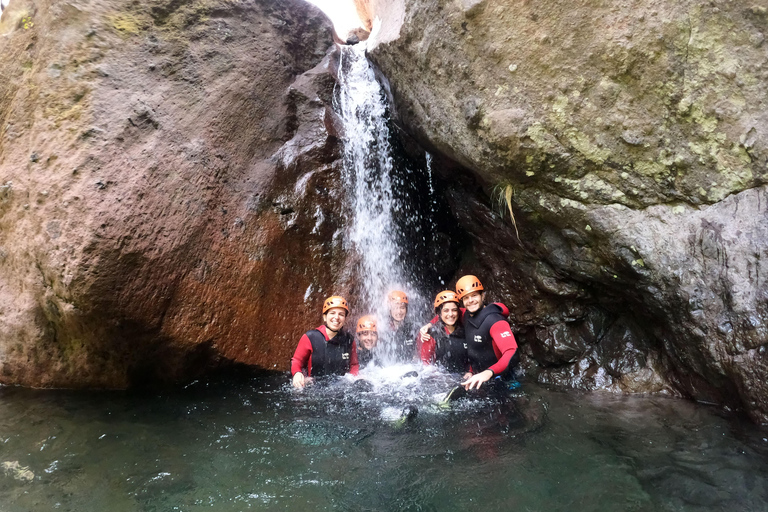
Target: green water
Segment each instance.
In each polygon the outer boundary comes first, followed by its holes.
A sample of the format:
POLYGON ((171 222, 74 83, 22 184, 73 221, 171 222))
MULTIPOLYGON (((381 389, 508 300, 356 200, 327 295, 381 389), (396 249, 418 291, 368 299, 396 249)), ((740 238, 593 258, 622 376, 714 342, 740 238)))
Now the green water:
POLYGON ((418 395, 419 383, 361 393, 345 385, 296 393, 284 387, 285 376, 267 375, 196 383, 182 390, 154 394, 82 393, 0 388, 0 511, 88 511, 404 510, 625 511, 768 511, 768 434, 735 418, 723 417, 713 409, 678 400, 587 395, 551 391, 526 384, 523 393, 508 402, 492 399, 470 399, 447 411, 434 406, 431 391, 418 395), (417 402, 421 413, 401 427, 395 419, 402 404, 417 402))

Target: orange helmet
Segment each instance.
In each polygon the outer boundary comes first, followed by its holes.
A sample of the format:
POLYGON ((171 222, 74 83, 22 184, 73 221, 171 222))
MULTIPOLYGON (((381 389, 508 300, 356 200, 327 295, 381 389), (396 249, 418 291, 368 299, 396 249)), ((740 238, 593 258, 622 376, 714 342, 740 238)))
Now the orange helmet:
POLYGON ((464 296, 477 291, 483 291, 484 289, 482 284, 476 276, 472 275, 466 275, 461 278, 457 281, 456 288, 456 292, 460 301, 464 296))
POLYGON ((459 300, 456 294, 452 291, 448 290, 445 290, 439 293, 438 293, 435 299, 434 304, 435 309, 436 309, 446 302, 454 302, 458 303, 459 300))
POLYGON ((343 297, 339 296, 331 296, 326 299, 323 304, 323 315, 330 309, 335 308, 344 308, 349 314, 349 309, 347 301, 343 297))
POLYGON ((359 333, 363 331, 370 331, 377 332, 377 325, 376 318, 371 315, 367 315, 362 317, 358 320, 356 332, 359 333))
POLYGON ((408 304, 408 299, 405 293, 396 289, 395 291, 391 291, 388 295, 388 300, 393 303, 399 303, 408 304))

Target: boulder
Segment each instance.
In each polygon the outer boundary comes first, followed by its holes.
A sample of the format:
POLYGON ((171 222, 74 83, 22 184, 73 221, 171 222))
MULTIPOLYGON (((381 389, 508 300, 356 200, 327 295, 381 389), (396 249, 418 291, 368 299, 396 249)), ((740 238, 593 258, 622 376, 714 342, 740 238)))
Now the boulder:
POLYGON ((190 378, 223 364, 242 363, 285 369, 300 334, 320 321, 318 312, 323 296, 340 291, 333 285, 344 274, 346 254, 338 234, 341 226, 338 121, 330 108, 333 84, 332 25, 319 10, 301 0, 234 2, 224 0, 179 2, 173 0, 66 2, 14 0, 0 19, 0 119, 0 383, 36 386, 117 388, 190 378))
POLYGON ((400 124, 435 155, 436 169, 453 188, 445 198, 475 243, 464 269, 483 272, 498 298, 513 304, 512 318, 527 355, 527 370, 544 382, 560 381, 591 389, 680 394, 745 410, 757 422, 768 422, 768 291, 762 263, 768 255, 768 147, 768 92, 764 86, 768 73, 768 12, 752 1, 659 3, 648 0, 621 3, 590 0, 571 2, 497 2, 490 0, 393 1, 361 0, 358 7, 371 20, 370 55, 388 81, 400 124), (581 334, 578 326, 588 321, 599 310, 610 327, 599 340, 581 334))

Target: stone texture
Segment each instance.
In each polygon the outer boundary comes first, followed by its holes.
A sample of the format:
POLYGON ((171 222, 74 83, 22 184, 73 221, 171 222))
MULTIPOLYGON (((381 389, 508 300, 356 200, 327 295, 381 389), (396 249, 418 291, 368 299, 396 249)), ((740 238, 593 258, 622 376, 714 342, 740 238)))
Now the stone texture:
POLYGON ((765 9, 750 1, 678 2, 635 1, 509 2, 499 0, 363 1, 360 8, 372 22, 371 40, 379 44, 370 54, 388 80, 401 124, 437 156, 444 179, 454 184, 447 198, 457 218, 475 241, 464 268, 486 273, 501 299, 512 303, 514 320, 528 356, 528 371, 543 380, 586 388, 677 393, 744 409, 755 421, 768 422, 768 387, 766 383, 768 300, 761 264, 768 255, 766 176, 768 169, 768 91, 768 47, 764 42, 768 19, 765 9), (585 336, 581 331, 597 309, 611 326, 601 337, 585 336), (508 195, 516 222, 510 222, 504 198, 508 195), (466 180, 455 178, 463 170, 466 180))
POLYGON ((0 265, 0 382, 31 386, 122 387, 188 378, 218 365, 235 362, 285 368, 300 332, 315 324, 320 301, 343 276, 345 254, 338 235, 340 226, 338 123, 330 108, 333 83, 330 22, 315 8, 300 0, 281 1, 173 0, 65 2, 14 0, 2 16, 0 46, 0 265))

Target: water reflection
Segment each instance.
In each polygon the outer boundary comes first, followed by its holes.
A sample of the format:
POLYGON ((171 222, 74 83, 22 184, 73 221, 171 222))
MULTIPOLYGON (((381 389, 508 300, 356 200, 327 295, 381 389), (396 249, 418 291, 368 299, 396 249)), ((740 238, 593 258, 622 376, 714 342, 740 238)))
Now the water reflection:
POLYGON ((672 399, 567 394, 525 385, 526 391, 507 401, 496 396, 471 397, 446 409, 435 406, 451 376, 422 370, 412 386, 395 384, 398 374, 377 377, 371 390, 356 390, 350 381, 325 382, 300 394, 287 389, 284 377, 260 376, 234 382, 207 381, 178 392, 140 396, 124 393, 82 393, 0 389, 0 465, 0 497, 0 510, 145 511, 184 510, 292 510, 298 508, 351 510, 454 510, 458 507, 531 510, 683 510, 765 510, 768 499, 765 432, 735 419, 720 417, 713 410, 672 399), (397 413, 406 405, 416 405, 420 411, 414 419, 397 426, 397 413), (35 476, 27 481, 13 471, 24 467, 35 476))

